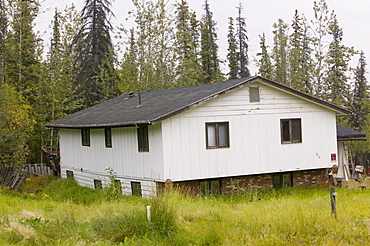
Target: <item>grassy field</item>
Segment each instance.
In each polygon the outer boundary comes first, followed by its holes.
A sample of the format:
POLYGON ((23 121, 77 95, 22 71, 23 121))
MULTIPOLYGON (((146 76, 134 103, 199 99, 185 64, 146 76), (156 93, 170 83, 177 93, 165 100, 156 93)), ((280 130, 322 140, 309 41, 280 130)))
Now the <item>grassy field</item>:
POLYGON ((227 196, 193 198, 176 192, 170 192, 160 198, 150 199, 118 196, 113 189, 94 190, 77 186, 73 181, 47 178, 27 180, 20 193, 0 189, 0 245, 370 245, 370 190, 362 190, 350 188, 337 188, 337 219, 331 213, 329 187, 295 188, 276 190, 256 190, 237 195, 227 196), (147 221, 146 208, 149 204, 152 209, 151 223, 147 221))

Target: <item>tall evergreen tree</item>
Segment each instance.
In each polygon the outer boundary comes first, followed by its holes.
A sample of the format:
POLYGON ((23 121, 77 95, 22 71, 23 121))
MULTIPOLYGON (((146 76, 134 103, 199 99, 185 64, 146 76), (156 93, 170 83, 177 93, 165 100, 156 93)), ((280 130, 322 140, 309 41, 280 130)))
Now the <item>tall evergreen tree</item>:
POLYGON ((273 31, 274 37, 274 44, 272 52, 273 68, 273 79, 277 82, 289 86, 288 75, 288 26, 282 19, 278 19, 278 22, 273 24, 275 30, 273 31))
POLYGON ((204 83, 208 83, 217 81, 222 80, 223 76, 220 70, 220 62, 218 54, 218 46, 216 42, 217 41, 216 24, 213 20, 213 14, 210 10, 210 7, 207 0, 205 0, 205 4, 204 7, 205 13, 202 18, 201 29, 201 61, 203 70, 204 78, 204 83))
POLYGON ((369 113, 370 108, 369 101, 370 98, 369 93, 369 87, 367 83, 366 74, 367 73, 366 68, 366 59, 363 51, 361 51, 360 56, 357 67, 354 71, 354 80, 353 91, 352 96, 353 94, 351 105, 352 105, 351 109, 352 113, 350 123, 350 127, 357 130, 362 131, 367 124, 367 116, 369 113))
POLYGON ((130 29, 130 33, 128 45, 124 54, 123 57, 121 65, 120 73, 120 77, 121 81, 119 85, 120 90, 123 92, 128 93, 136 91, 139 91, 137 87, 138 83, 138 72, 137 52, 138 54, 137 46, 135 38, 135 31, 132 27, 132 29, 130 29))
POLYGON ((235 37, 234 25, 233 21, 234 21, 232 17, 229 17, 228 37, 228 52, 227 56, 228 60, 229 71, 228 76, 229 74, 229 79, 234 79, 238 77, 238 64, 237 49, 237 45, 235 37))
POLYGON ((325 89, 326 93, 324 98, 330 102, 342 107, 348 106, 349 94, 348 76, 347 74, 349 70, 349 62, 353 54, 353 49, 347 47, 342 44, 343 30, 339 27, 336 15, 335 15, 333 11, 330 22, 329 29, 329 33, 332 37, 332 41, 330 43, 328 52, 325 60, 327 67, 327 69, 324 80, 325 80, 325 89))
POLYGON ((289 85, 293 88, 301 91, 307 93, 311 93, 312 91, 310 77, 311 71, 311 61, 311 50, 309 46, 310 40, 308 36, 307 30, 308 30, 304 22, 304 19, 300 17, 296 9, 292 25, 291 24, 293 31, 289 38, 289 56, 288 60, 289 64, 289 85))
MULTIPOLYGON (((41 82, 41 85, 39 91, 40 95, 39 106, 41 114, 44 115, 43 120, 43 124, 65 116, 69 113, 73 112, 76 108, 80 107, 76 94, 73 88, 73 65, 74 56, 71 52, 71 46, 73 38, 76 34, 77 26, 81 24, 80 21, 79 16, 74 6, 67 8, 62 12, 56 9, 52 23, 52 32, 50 42, 50 50, 49 50, 45 66, 46 74, 41 82)), ((43 133, 43 138, 44 140, 43 147, 56 148, 58 143, 53 129, 49 132, 43 133)))
POLYGON ((250 75, 249 69, 248 67, 249 63, 248 52, 248 38, 247 34, 245 17, 242 17, 242 13, 243 7, 241 2, 237 8, 238 10, 238 16, 236 19, 237 25, 237 29, 236 34, 238 46, 238 55, 239 69, 238 74, 240 78, 247 77, 251 76, 250 75))
POLYGON ((111 10, 111 0, 85 0, 85 5, 81 13, 81 16, 83 24, 76 37, 74 42, 75 48, 75 52, 78 54, 75 61, 77 70, 77 75, 75 83, 77 87, 77 91, 84 101, 85 107, 93 105, 103 100, 116 96, 119 92, 117 87, 118 75, 113 65, 114 61, 114 50, 110 34, 113 28, 111 24, 110 19, 113 14, 111 10))
POLYGON ((175 49, 177 57, 178 64, 176 70, 176 74, 177 86, 186 86, 195 85, 200 83, 202 78, 202 71, 199 60, 198 55, 196 52, 198 43, 198 39, 195 39, 197 30, 192 27, 192 22, 196 17, 190 13, 188 3, 184 0, 183 0, 177 5, 176 32, 176 41, 175 43, 176 49, 175 49))
POLYGON ((267 49, 268 48, 266 45, 265 33, 263 33, 261 37, 261 35, 259 36, 260 40, 260 47, 261 51, 256 55, 260 57, 260 58, 257 62, 258 69, 258 73, 259 75, 268 79, 272 79, 272 73, 273 73, 272 69, 272 65, 270 56, 267 49))

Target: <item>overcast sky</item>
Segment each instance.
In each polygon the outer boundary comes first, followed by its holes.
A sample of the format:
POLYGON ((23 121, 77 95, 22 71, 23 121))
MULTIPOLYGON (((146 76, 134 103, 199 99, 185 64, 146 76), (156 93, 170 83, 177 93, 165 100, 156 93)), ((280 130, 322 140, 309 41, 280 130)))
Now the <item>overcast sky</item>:
MULTIPOLYGON (((267 45, 272 45, 272 25, 280 18, 290 25, 296 9, 305 15, 308 20, 311 20, 313 15, 313 0, 209 0, 210 8, 214 15, 214 19, 217 23, 219 52, 221 59, 226 59, 227 49, 227 29, 229 16, 237 17, 237 7, 241 1, 244 8, 243 15, 246 19, 250 47, 249 52, 249 56, 252 61, 259 49, 259 36, 264 32, 266 36, 267 45)), ((327 0, 329 11, 334 10, 337 15, 338 22, 344 33, 343 42, 346 46, 352 46, 357 50, 363 50, 369 64, 370 50, 370 0, 327 0)), ((38 19, 36 23, 40 31, 45 31, 50 33, 50 29, 49 25, 53 15, 55 6, 62 10, 67 5, 74 3, 79 11, 84 5, 85 0, 44 0, 42 7, 44 12, 38 19)), ((134 8, 130 0, 115 0, 113 3, 113 11, 116 17, 114 21, 114 25, 122 24, 129 27, 125 20, 128 16, 127 12, 134 8)), ((204 0, 188 0, 191 9, 197 12, 199 19, 203 13, 204 0)), ((357 56, 351 65, 356 67, 358 58, 357 56)), ((251 73, 255 74, 256 68, 251 66, 251 73)), ((369 75, 367 77, 369 82, 369 75)))

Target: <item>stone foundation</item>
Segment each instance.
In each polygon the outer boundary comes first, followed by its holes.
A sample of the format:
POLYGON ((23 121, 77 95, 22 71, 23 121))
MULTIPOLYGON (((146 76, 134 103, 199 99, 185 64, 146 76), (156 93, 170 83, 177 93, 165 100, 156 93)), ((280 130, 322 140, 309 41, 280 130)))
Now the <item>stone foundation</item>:
MULTIPOLYGON (((220 188, 222 194, 233 194, 246 191, 251 189, 264 188, 274 188, 273 177, 277 174, 281 173, 269 173, 271 174, 252 175, 232 177, 219 178, 220 182, 220 188)), ((328 170, 326 169, 318 169, 314 170, 310 170, 289 172, 285 172, 285 174, 291 174, 292 187, 306 187, 316 185, 327 185, 329 181, 328 170)), ((175 182, 168 188, 174 188, 183 192, 189 194, 196 196, 200 194, 200 180, 194 180, 192 181, 175 182)))

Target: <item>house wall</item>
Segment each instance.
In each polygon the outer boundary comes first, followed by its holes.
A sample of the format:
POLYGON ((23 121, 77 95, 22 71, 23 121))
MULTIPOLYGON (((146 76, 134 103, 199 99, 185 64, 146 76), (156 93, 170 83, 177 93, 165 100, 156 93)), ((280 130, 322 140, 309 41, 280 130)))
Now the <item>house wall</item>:
POLYGON ((79 184, 85 186, 94 187, 94 179, 102 180, 103 185, 107 185, 110 181, 109 176, 109 172, 105 169, 110 168, 115 172, 116 179, 120 180, 122 184, 122 189, 124 194, 131 194, 131 181, 141 182, 143 195, 147 195, 155 193, 156 180, 163 180, 163 156, 161 132, 161 124, 148 127, 149 143, 149 152, 139 152, 138 148, 136 127, 130 127, 112 128, 112 148, 105 148, 105 140, 104 129, 90 129, 90 147, 82 146, 81 133, 81 129, 60 129, 61 172, 63 177, 66 177, 66 170, 71 170, 79 184))
POLYGON ((165 179, 170 179, 175 182, 177 181, 238 176, 249 174, 259 174, 328 168, 334 164, 331 160, 330 155, 337 152, 336 139, 336 125, 335 112, 306 100, 271 87, 261 83, 253 83, 252 86, 260 86, 260 102, 254 103, 249 103, 249 88, 245 87, 210 101, 202 105, 175 116, 162 122, 165 179), (205 122, 222 122, 229 121, 230 141, 230 147, 221 149, 206 149, 205 122), (280 120, 289 118, 302 118, 302 143, 288 144, 281 144, 280 120))

